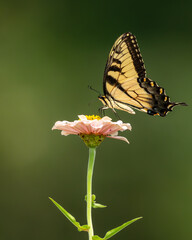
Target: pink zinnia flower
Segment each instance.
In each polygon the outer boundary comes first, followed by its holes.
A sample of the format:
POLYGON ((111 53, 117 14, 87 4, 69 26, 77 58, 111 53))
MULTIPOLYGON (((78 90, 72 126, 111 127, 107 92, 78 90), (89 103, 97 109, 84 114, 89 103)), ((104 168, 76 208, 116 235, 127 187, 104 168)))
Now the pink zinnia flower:
POLYGON ((61 134, 65 136, 72 134, 74 135, 78 135, 83 139, 87 146, 91 147, 95 147, 99 145, 105 138, 105 137, 112 138, 125 141, 125 142, 129 143, 127 139, 125 137, 119 136, 118 135, 118 131, 132 130, 131 129, 131 125, 128 123, 124 123, 120 120, 116 122, 111 122, 112 119, 106 116, 102 118, 101 117, 92 115, 92 116, 83 115, 79 115, 79 120, 76 120, 72 122, 64 121, 57 121, 54 125, 52 129, 52 130, 56 129, 61 130, 61 134))

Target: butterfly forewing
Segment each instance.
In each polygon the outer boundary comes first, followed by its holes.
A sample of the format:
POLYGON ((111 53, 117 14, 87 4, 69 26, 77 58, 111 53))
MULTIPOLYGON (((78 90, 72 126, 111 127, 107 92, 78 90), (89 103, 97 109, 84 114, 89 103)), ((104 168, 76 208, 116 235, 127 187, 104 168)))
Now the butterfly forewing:
POLYGON ((108 60, 106 66, 104 76, 104 82, 107 81, 107 76, 111 76, 118 80, 122 82, 126 79, 136 78, 141 77, 145 77, 146 75, 146 71, 144 65, 137 42, 137 41, 134 35, 130 33, 126 33, 122 35, 116 40, 116 41, 110 52, 108 60))

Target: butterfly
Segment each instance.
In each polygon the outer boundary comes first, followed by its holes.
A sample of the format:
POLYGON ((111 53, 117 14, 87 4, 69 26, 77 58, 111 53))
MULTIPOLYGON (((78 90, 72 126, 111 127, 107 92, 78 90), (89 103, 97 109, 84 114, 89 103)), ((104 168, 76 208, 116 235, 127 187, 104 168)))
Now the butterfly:
POLYGON ((102 109, 112 108, 115 113, 115 109, 123 110, 132 114, 136 114, 132 108, 145 112, 150 115, 158 115, 164 117, 175 106, 180 105, 186 106, 188 104, 181 102, 177 103, 175 102, 171 102, 169 97, 166 94, 164 88, 158 86, 156 82, 153 81, 146 76, 146 71, 136 38, 132 33, 128 32, 123 34, 117 39, 112 48, 109 55, 104 72, 103 85, 104 96, 100 95, 98 98, 104 105, 102 109))

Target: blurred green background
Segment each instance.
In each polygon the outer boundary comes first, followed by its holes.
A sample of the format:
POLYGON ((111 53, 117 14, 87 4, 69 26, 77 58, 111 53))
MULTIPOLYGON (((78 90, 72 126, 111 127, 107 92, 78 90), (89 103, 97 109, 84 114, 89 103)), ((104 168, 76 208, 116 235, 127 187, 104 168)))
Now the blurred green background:
MULTIPOLYGON (((189 107, 178 107, 165 118, 153 117, 137 111, 136 115, 119 112, 121 119, 132 124, 132 132, 122 133, 130 140, 130 145, 109 138, 98 148, 93 181, 93 191, 97 196, 98 202, 108 205, 107 209, 93 210, 95 233, 102 237, 110 229, 117 226, 130 219, 140 216, 145 217, 121 232, 112 239, 173 240, 192 239, 191 221, 192 217, 192 162, 190 150, 191 144, 191 89, 192 19, 191 12, 192 4, 186 1, 88 1, 18 1, 0 1, 0 43, 1 115, 0 188, 1 192, 0 205, 0 240, 69 239, 87 240, 87 234, 78 232, 48 199, 49 195, 61 204, 84 225, 86 220, 84 197, 86 193, 86 178, 88 150, 77 136, 62 137, 59 131, 50 131, 56 120, 75 120, 78 114, 98 114, 97 110, 101 106, 96 93, 88 89, 88 84, 102 92, 102 83, 103 73, 108 54, 117 37, 128 30, 136 35, 146 65, 148 76, 164 88, 173 101, 183 101, 188 103, 189 107)), ((108 110, 107 114, 116 120, 112 111, 108 110)))

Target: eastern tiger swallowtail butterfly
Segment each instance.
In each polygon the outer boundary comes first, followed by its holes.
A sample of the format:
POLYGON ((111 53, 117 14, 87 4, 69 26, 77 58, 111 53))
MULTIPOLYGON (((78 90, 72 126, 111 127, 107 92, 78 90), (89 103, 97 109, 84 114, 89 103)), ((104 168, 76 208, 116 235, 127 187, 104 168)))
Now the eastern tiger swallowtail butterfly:
POLYGON ((104 72, 103 85, 104 96, 99 96, 99 100, 101 100, 104 105, 103 109, 110 108, 114 110, 115 109, 123 110, 132 114, 136 114, 135 113, 132 108, 148 113, 149 115, 153 115, 166 116, 167 113, 172 110, 173 107, 177 105, 182 105, 186 106, 187 104, 183 103, 179 103, 171 102, 169 97, 165 93, 164 89, 160 87, 153 81, 146 76, 146 70, 144 64, 137 42, 136 38, 133 34, 129 32, 122 35, 117 39, 112 48, 109 55, 104 72))

